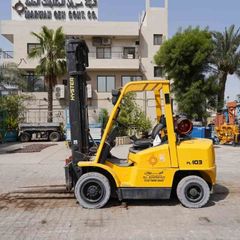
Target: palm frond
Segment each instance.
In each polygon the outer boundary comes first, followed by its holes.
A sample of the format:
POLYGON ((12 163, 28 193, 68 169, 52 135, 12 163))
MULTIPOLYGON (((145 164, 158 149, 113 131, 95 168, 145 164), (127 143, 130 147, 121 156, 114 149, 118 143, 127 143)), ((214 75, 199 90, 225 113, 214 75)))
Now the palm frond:
POLYGON ((46 82, 53 81, 53 86, 56 82, 56 78, 62 76, 66 74, 66 69, 65 52, 64 48, 65 42, 65 38, 62 27, 59 27, 55 32, 53 29, 49 29, 45 26, 43 26, 40 33, 32 33, 40 42, 40 46, 33 49, 29 54, 29 58, 39 58, 39 64, 36 69, 36 73, 46 76, 45 77, 46 82))
POLYGON ((235 30, 235 25, 231 25, 229 28, 225 28, 225 29, 224 33, 218 32, 213 32, 212 35, 213 39, 214 49, 212 56, 213 62, 217 66, 220 71, 225 71, 231 74, 237 69, 237 64, 239 64, 240 54, 239 56, 240 38, 240 29, 235 30))

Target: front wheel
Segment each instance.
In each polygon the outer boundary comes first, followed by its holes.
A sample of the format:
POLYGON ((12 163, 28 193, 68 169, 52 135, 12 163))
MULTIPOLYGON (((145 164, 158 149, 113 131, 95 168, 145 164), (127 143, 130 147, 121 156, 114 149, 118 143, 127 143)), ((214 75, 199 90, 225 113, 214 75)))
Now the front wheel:
POLYGON ((210 196, 210 189, 206 181, 200 177, 196 176, 192 175, 194 176, 189 176, 185 177, 178 183, 177 190, 177 196, 182 205, 188 208, 200 208, 207 204, 208 201, 210 196))
POLYGON ((77 182, 75 188, 75 195, 80 205, 85 208, 91 209, 95 209, 103 207, 108 201, 110 197, 111 191, 111 189, 109 181, 105 176, 99 173, 95 172, 90 172, 81 176, 77 182))

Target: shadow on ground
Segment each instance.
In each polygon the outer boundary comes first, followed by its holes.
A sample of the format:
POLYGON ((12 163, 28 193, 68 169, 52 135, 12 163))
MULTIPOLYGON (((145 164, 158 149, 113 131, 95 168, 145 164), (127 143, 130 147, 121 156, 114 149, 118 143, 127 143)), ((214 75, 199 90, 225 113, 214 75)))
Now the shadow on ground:
MULTIPOLYGON (((73 207, 79 206, 78 205, 75 198, 73 192, 67 192, 64 185, 51 185, 47 186, 32 186, 21 188, 20 190, 16 191, 6 194, 0 196, 0 210, 8 208, 24 208, 31 209, 44 206, 46 208, 60 208, 67 204, 67 202, 73 207), (55 204, 52 207, 51 200, 54 200, 55 204)), ((140 206, 154 207, 157 206, 175 206, 180 204, 177 198, 174 196, 167 200, 125 200, 121 202, 117 198, 112 198, 109 202, 104 208, 108 208, 117 207, 128 209, 129 207, 140 206)), ((229 194, 229 190, 227 187, 220 184, 217 184, 214 188, 213 193, 210 198, 210 200, 206 207, 212 207, 218 203, 224 200, 229 194)))
POLYGON ((49 147, 57 145, 56 143, 40 141, 31 141, 33 142, 24 143, 16 142, 12 143, 8 143, 0 144, 0 154, 4 154, 21 153, 27 153, 40 152, 44 149, 49 147))
POLYGON ((225 186, 221 184, 216 184, 213 188, 213 192, 210 197, 209 203, 205 206, 207 207, 211 207, 215 205, 219 202, 223 201, 229 194, 229 189, 225 186))
POLYGON ((117 199, 111 199, 105 207, 105 208, 118 207, 126 208, 136 206, 146 206, 150 207, 157 206, 174 206, 179 204, 179 203, 177 199, 161 200, 125 200, 121 202, 117 199))
MULTIPOLYGON (((174 195, 168 200, 125 200, 121 203, 116 199, 111 199, 107 205, 108 208, 115 206, 121 206, 127 208, 131 206, 150 206, 148 207, 157 206, 175 206, 180 204, 180 203, 176 196, 174 195)), ((213 206, 219 202, 223 201, 229 194, 229 190, 227 187, 220 184, 216 184, 214 187, 213 192, 210 197, 209 203, 204 207, 211 207, 213 206)))
POLYGON ((14 142, 10 143, 4 143, 0 144, 0 154, 6 154, 7 152, 7 151, 16 149, 20 149, 21 147, 21 143, 17 142, 14 142))

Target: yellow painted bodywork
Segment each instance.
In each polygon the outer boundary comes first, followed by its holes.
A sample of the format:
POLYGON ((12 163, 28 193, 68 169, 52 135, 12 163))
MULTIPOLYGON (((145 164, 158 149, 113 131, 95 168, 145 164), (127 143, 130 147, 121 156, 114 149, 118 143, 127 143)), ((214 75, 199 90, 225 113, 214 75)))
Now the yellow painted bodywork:
POLYGON ((215 154, 213 145, 212 140, 206 139, 191 139, 193 140, 182 141, 177 147, 178 156, 179 160, 179 170, 189 170, 205 172, 209 177, 211 182, 209 183, 215 184, 216 182, 216 173, 215 154))
POLYGON ((115 181, 117 187, 142 187, 146 188, 157 187, 172 187, 175 174, 179 171, 198 171, 211 184, 215 184, 216 178, 215 156, 212 142, 210 140, 202 139, 203 140, 197 139, 182 141, 178 145, 177 142, 176 135, 174 131, 174 127, 171 104, 164 99, 164 112, 166 119, 168 142, 158 146, 149 148, 135 153, 129 152, 127 160, 130 166, 120 166, 107 160, 104 164, 100 164, 99 160, 105 141, 110 133, 122 99, 128 92, 151 91, 155 93, 156 111, 158 121, 163 112, 162 110, 161 97, 170 94, 169 81, 141 81, 139 82, 130 82, 124 86, 110 116, 94 161, 84 162, 79 162, 78 165, 82 168, 99 168, 110 173, 115 181))

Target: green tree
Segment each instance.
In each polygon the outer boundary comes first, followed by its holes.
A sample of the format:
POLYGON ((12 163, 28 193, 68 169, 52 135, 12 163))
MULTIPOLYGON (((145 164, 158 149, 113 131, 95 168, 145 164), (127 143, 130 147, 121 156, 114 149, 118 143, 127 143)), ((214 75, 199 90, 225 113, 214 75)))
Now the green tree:
POLYGON ((98 119, 99 123, 100 123, 105 127, 109 117, 108 110, 104 108, 102 108, 99 113, 98 119))
POLYGON ((225 89, 227 78, 229 74, 231 75, 236 74, 240 78, 240 27, 236 30, 234 25, 232 25, 222 33, 216 31, 212 33, 213 38, 214 48, 212 55, 212 63, 216 66, 218 79, 219 90, 217 96, 218 110, 222 109, 224 105, 224 97, 225 89))
POLYGON ((43 25, 41 33, 36 33, 32 32, 32 35, 36 37, 40 43, 39 47, 33 48, 29 54, 29 58, 35 58, 40 59, 39 64, 36 68, 36 74, 40 74, 45 76, 45 81, 48 86, 48 122, 52 122, 53 118, 53 88, 57 82, 58 77, 60 77, 66 74, 66 69, 65 52, 64 47, 65 41, 65 37, 61 26, 55 32, 53 29, 49 29, 43 25))
POLYGON ((121 110, 118 119, 118 121, 124 125, 125 126, 119 126, 121 127, 120 131, 120 135, 127 135, 128 131, 132 128, 134 127, 137 131, 143 132, 147 131, 152 128, 151 127, 151 122, 150 120, 144 113, 138 105, 135 100, 136 98, 136 94, 134 93, 128 93, 124 98, 121 104, 121 110))
POLYGON ((108 110, 104 108, 100 110, 98 118, 98 122, 101 123, 102 127, 101 125, 101 135, 103 135, 104 130, 107 124, 109 117, 108 110))
POLYGON ((18 86, 19 88, 24 89, 26 86, 24 79, 23 80, 24 71, 19 69, 17 65, 18 64, 12 63, 6 63, 8 64, 4 64, 0 65, 0 84, 6 84, 18 86))
POLYGON ((160 65, 168 75, 168 79, 173 79, 172 89, 174 93, 178 106, 180 112, 183 112, 196 119, 203 120, 206 116, 206 108, 215 103, 212 99, 217 90, 215 83, 216 79, 211 75, 207 74, 209 70, 210 57, 213 50, 213 45, 210 32, 206 29, 202 30, 198 28, 192 28, 190 27, 183 31, 180 31, 169 40, 164 43, 154 57, 156 64, 160 65))
POLYGON ((7 129, 14 130, 12 129, 17 129, 20 122, 21 123, 24 119, 24 109, 25 111, 24 101, 29 98, 28 96, 20 95, 10 95, 6 96, 0 97, 0 112, 6 112, 6 117, 4 120, 3 126, 4 125, 5 125, 7 129))

